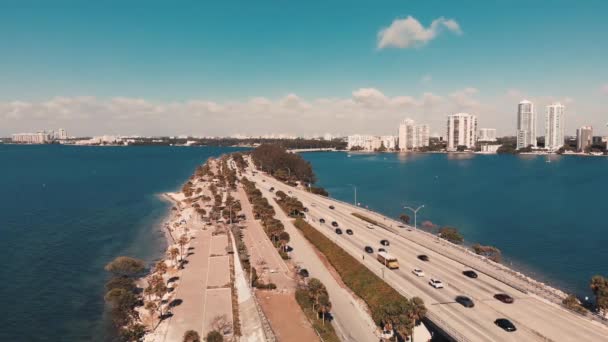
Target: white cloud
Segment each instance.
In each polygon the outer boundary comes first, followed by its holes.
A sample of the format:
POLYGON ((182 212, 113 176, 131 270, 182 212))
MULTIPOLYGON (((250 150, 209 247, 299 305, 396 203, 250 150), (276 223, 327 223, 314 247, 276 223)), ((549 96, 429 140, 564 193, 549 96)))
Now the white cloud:
MULTIPOLYGON (((306 99, 291 93, 279 98, 255 97, 241 100, 215 101, 208 99, 194 99, 183 101, 159 102, 138 98, 119 97, 106 99, 91 97, 58 97, 40 101, 14 101, 0 102, 0 137, 19 132, 64 128, 72 135, 86 136, 107 134, 176 135, 184 134, 221 136, 237 134, 256 135, 278 132, 294 135, 308 135, 320 132, 343 133, 396 134, 398 122, 407 117, 429 124, 433 132, 444 132, 446 115, 457 112, 469 112, 478 116, 480 127, 496 127, 499 134, 514 134, 517 105, 523 95, 520 91, 506 91, 494 97, 483 97, 480 91, 473 87, 458 89, 442 94, 427 92, 420 94, 387 94, 376 88, 364 87, 355 90, 347 97, 326 97, 306 99)), ((567 106, 567 127, 571 132, 577 125, 590 124, 596 127, 604 127, 605 113, 599 109, 582 107, 588 102, 583 101, 575 102, 569 97, 530 96, 529 100, 534 101, 541 123, 544 106, 554 101, 560 101, 567 106)))
POLYGON ((382 49, 391 47, 400 48, 408 48, 423 45, 437 37, 444 28, 454 33, 458 34, 462 33, 460 26, 455 20, 442 17, 435 19, 427 29, 414 17, 409 16, 404 19, 395 19, 390 26, 382 29, 378 32, 378 37, 377 48, 382 49))

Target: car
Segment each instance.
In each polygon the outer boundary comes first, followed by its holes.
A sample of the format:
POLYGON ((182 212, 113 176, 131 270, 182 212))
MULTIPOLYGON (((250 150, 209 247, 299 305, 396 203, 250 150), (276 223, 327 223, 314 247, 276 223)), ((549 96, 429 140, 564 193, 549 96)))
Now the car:
POLYGON ((390 244, 388 240, 384 239, 380 241, 380 244, 384 246, 389 246, 390 244))
POLYGON ((309 273, 307 269, 303 268, 298 272, 300 276, 306 278, 304 277, 309 277, 309 273))
POLYGON ((406 226, 402 225, 398 225, 399 228, 406 228, 406 226))
POLYGON ((288 192, 288 194, 291 194, 292 193, 290 189, 288 192))
POLYGON ((472 270, 468 270, 461 272, 466 276, 470 278, 478 278, 478 276, 476 272, 472 270))
POLYGON ((335 231, 335 233, 339 235, 343 234, 342 230, 340 228, 336 228, 335 231))
POLYGON ((272 192, 276 189, 273 187, 272 187, 268 190, 271 192, 272 192))
POLYGON ((474 303, 469 297, 465 296, 457 296, 455 299, 455 301, 459 303, 465 307, 470 308, 474 307, 474 303))
POLYGON ((373 253, 373 248, 369 246, 367 246, 364 248, 365 252, 369 253, 373 253))
POLYGON ((424 277, 425 275, 423 271, 424 270, 418 269, 420 268, 416 268, 414 269, 413 269, 412 273, 416 275, 418 277, 424 277))
POLYGON ((439 289, 444 288, 444 287, 443 283, 439 280, 434 278, 432 278, 429 280, 429 284, 433 287, 437 289, 439 289))
POLYGON ((333 209, 332 210, 336 208, 332 205, 331 206, 330 204, 329 209, 333 209))
POLYGON ((262 178, 262 182, 265 182, 264 178, 263 180, 262 178))
POLYGON ((338 227, 338 223, 336 221, 332 221, 331 225, 334 227, 338 227))
POLYGON ((379 252, 385 252, 387 251, 383 248, 379 248, 378 251, 379 252))
POLYGON ((369 229, 373 229, 376 227, 372 224, 368 224, 365 226, 369 229))
POLYGON ((316 207, 316 204, 315 203, 311 203, 311 207, 316 207))
POLYGON ((509 320, 505 318, 498 318, 500 319, 496 319, 494 322, 496 325, 504 330, 509 332, 513 332, 517 330, 514 324, 509 320))
POLYGON ((353 233, 352 229, 346 229, 346 233, 349 235, 353 235, 353 233))
POLYGON ((304 212, 308 212, 310 210, 306 207, 304 207, 303 210, 304 212))
POLYGON ((423 261, 429 261, 429 257, 428 256, 423 254, 424 255, 418 255, 418 259, 422 260, 423 261))
POLYGON ((325 219, 321 218, 319 220, 320 223, 324 224, 325 223, 325 219))
POLYGON ((495 295, 494 294, 494 298, 504 303, 510 304, 514 302, 514 298, 509 295, 504 293, 500 293, 495 295))

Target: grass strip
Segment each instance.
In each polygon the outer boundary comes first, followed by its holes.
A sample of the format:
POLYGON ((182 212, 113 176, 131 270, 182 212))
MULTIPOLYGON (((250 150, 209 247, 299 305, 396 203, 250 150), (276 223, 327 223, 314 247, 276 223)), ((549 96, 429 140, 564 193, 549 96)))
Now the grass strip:
POLYGON ((304 235, 327 259, 340 275, 343 282, 359 297, 363 299, 368 306, 372 314, 372 317, 376 324, 380 326, 382 319, 382 312, 381 308, 386 305, 398 301, 403 301, 407 302, 407 299, 371 271, 365 266, 320 232, 302 219, 296 219, 294 225, 301 230, 304 235))
POLYGON ((350 214, 364 221, 372 224, 378 226, 386 227, 385 225, 373 219, 361 214, 357 213, 352 213, 350 214))

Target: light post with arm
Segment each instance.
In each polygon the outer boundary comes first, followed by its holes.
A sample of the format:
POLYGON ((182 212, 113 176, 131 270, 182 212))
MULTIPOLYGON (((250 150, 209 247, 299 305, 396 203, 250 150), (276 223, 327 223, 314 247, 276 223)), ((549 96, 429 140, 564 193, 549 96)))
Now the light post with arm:
POLYGON ((412 211, 414 214, 414 227, 416 230, 417 226, 417 220, 416 222, 417 217, 417 213, 420 209, 424 208, 424 205, 421 205, 415 209, 405 206, 404 209, 408 209, 412 211))

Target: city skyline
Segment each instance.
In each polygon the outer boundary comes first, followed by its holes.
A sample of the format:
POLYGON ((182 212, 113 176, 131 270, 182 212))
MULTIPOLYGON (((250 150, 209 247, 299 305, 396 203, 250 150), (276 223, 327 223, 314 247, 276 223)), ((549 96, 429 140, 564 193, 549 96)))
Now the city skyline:
POLYGON ((531 6, 526 2, 504 4, 440 3, 409 4, 395 2, 378 6, 364 2, 324 4, 320 12, 320 3, 293 4, 279 7, 269 3, 255 4, 166 5, 149 3, 143 16, 139 5, 121 6, 121 11, 108 10, 113 6, 61 2, 32 8, 15 3, 1 5, 0 30, 3 43, 0 94, 0 135, 59 126, 84 135, 116 134, 135 135, 254 135, 278 132, 293 135, 340 133, 347 135, 368 128, 372 134, 382 134, 404 115, 430 125, 432 134, 441 134, 445 115, 458 112, 474 113, 483 119, 484 126, 495 127, 500 136, 513 132, 512 103, 524 97, 540 105, 560 101, 568 107, 567 133, 583 125, 594 125, 598 134, 607 134, 608 71, 602 58, 608 49, 601 33, 608 28, 601 15, 604 3, 589 7, 558 1, 549 6, 531 6), (537 53, 513 58, 514 51, 533 50, 542 45, 560 46, 560 53, 539 57, 537 53), (483 17, 467 8, 473 7, 484 13, 483 17))

